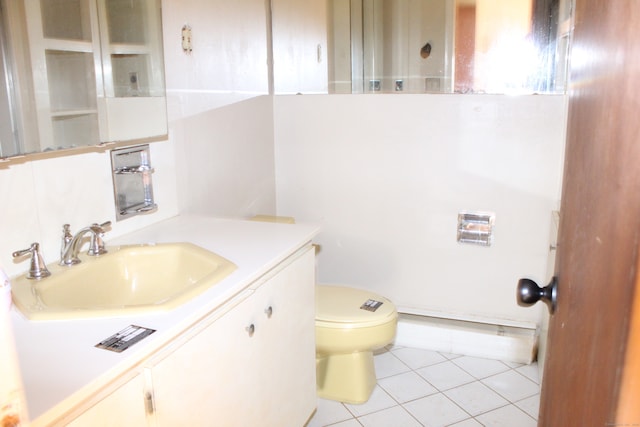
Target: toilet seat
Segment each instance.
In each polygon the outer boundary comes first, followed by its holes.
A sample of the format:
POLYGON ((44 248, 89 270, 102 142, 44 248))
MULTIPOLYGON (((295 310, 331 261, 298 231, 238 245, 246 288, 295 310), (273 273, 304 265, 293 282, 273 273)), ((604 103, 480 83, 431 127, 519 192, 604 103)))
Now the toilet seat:
POLYGON ((378 326, 396 320, 397 314, 394 304, 386 298, 369 291, 336 285, 324 285, 316 285, 316 327, 335 328, 361 328, 378 326), (368 309, 361 308, 369 303, 368 309))

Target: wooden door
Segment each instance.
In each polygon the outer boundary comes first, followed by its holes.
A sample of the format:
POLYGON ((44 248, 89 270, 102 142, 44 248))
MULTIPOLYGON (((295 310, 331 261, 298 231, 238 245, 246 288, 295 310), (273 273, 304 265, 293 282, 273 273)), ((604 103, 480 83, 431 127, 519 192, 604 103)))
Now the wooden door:
POLYGON ((556 269, 558 280, 558 307, 550 322, 548 349, 542 388, 539 427, 640 425, 640 419, 615 419, 618 405, 638 397, 637 387, 625 388, 621 395, 621 384, 626 382, 634 361, 628 358, 627 369, 623 369, 633 311, 633 302, 638 281, 638 251, 640 243, 640 32, 640 1, 576 0, 574 36, 572 50, 567 142, 556 269))

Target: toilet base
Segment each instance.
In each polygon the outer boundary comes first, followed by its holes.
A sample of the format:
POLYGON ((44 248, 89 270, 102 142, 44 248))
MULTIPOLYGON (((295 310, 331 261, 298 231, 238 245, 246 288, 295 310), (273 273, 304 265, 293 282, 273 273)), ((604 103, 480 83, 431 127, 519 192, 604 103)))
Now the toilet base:
POLYGON ((317 383, 317 397, 348 403, 357 404, 365 403, 369 398, 376 384, 376 377, 372 351, 365 351, 344 354, 316 355, 317 383))

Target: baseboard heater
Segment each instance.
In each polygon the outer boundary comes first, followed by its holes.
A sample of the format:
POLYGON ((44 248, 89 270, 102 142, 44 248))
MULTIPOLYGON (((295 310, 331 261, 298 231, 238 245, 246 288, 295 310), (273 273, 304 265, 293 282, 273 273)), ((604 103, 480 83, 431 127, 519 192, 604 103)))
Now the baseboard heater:
POLYGON ((538 330, 535 325, 525 326, 501 325, 497 323, 482 322, 412 314, 400 313, 396 337, 394 345, 425 349, 434 351, 493 359, 511 362, 528 364, 536 360, 538 337, 538 330))

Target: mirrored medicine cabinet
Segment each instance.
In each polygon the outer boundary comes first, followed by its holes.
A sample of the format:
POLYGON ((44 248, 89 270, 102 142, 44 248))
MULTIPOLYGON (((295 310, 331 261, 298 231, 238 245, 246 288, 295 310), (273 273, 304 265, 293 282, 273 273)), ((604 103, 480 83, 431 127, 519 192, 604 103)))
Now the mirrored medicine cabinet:
POLYGON ((114 142, 160 137, 167 134, 166 105, 160 0, 0 0, 0 40, 2 64, 0 71, 0 108, 4 114, 0 136, 0 158, 36 153, 44 153, 114 142))
POLYGON ((434 93, 549 94, 565 92, 573 0, 314 0, 299 2, 295 0, 272 0, 274 51, 280 39, 288 39, 307 44, 306 48, 295 51, 315 53, 288 58, 281 52, 275 52, 274 71, 275 93, 368 93, 434 93), (289 83, 301 79, 295 75, 302 66, 305 73, 303 90, 294 90, 289 83), (326 22, 317 22, 312 19, 323 12, 322 5, 310 6, 326 1, 326 22), (278 66, 283 57, 290 60, 294 67, 278 66), (298 22, 297 34, 290 34, 291 21, 298 22), (318 68, 325 65, 324 75, 318 68))
POLYGON ((558 28, 561 10, 561 0, 350 0, 330 0, 328 16, 329 74, 329 92, 338 93, 408 92, 413 93, 441 92, 446 93, 500 93, 517 92, 554 93, 563 90, 563 74, 557 69, 565 61, 566 39, 565 29, 558 28), (350 55, 340 54, 350 50, 350 55))
MULTIPOLYGON (((572 0, 268 0, 270 7, 269 24, 273 57, 270 70, 274 84, 268 91, 273 94, 300 93, 457 93, 564 93, 571 31, 572 0), (305 86, 308 79, 314 79, 309 90, 305 86)), ((167 131, 162 39, 161 0, 0 0, 0 159, 23 155, 163 136, 167 131)))

